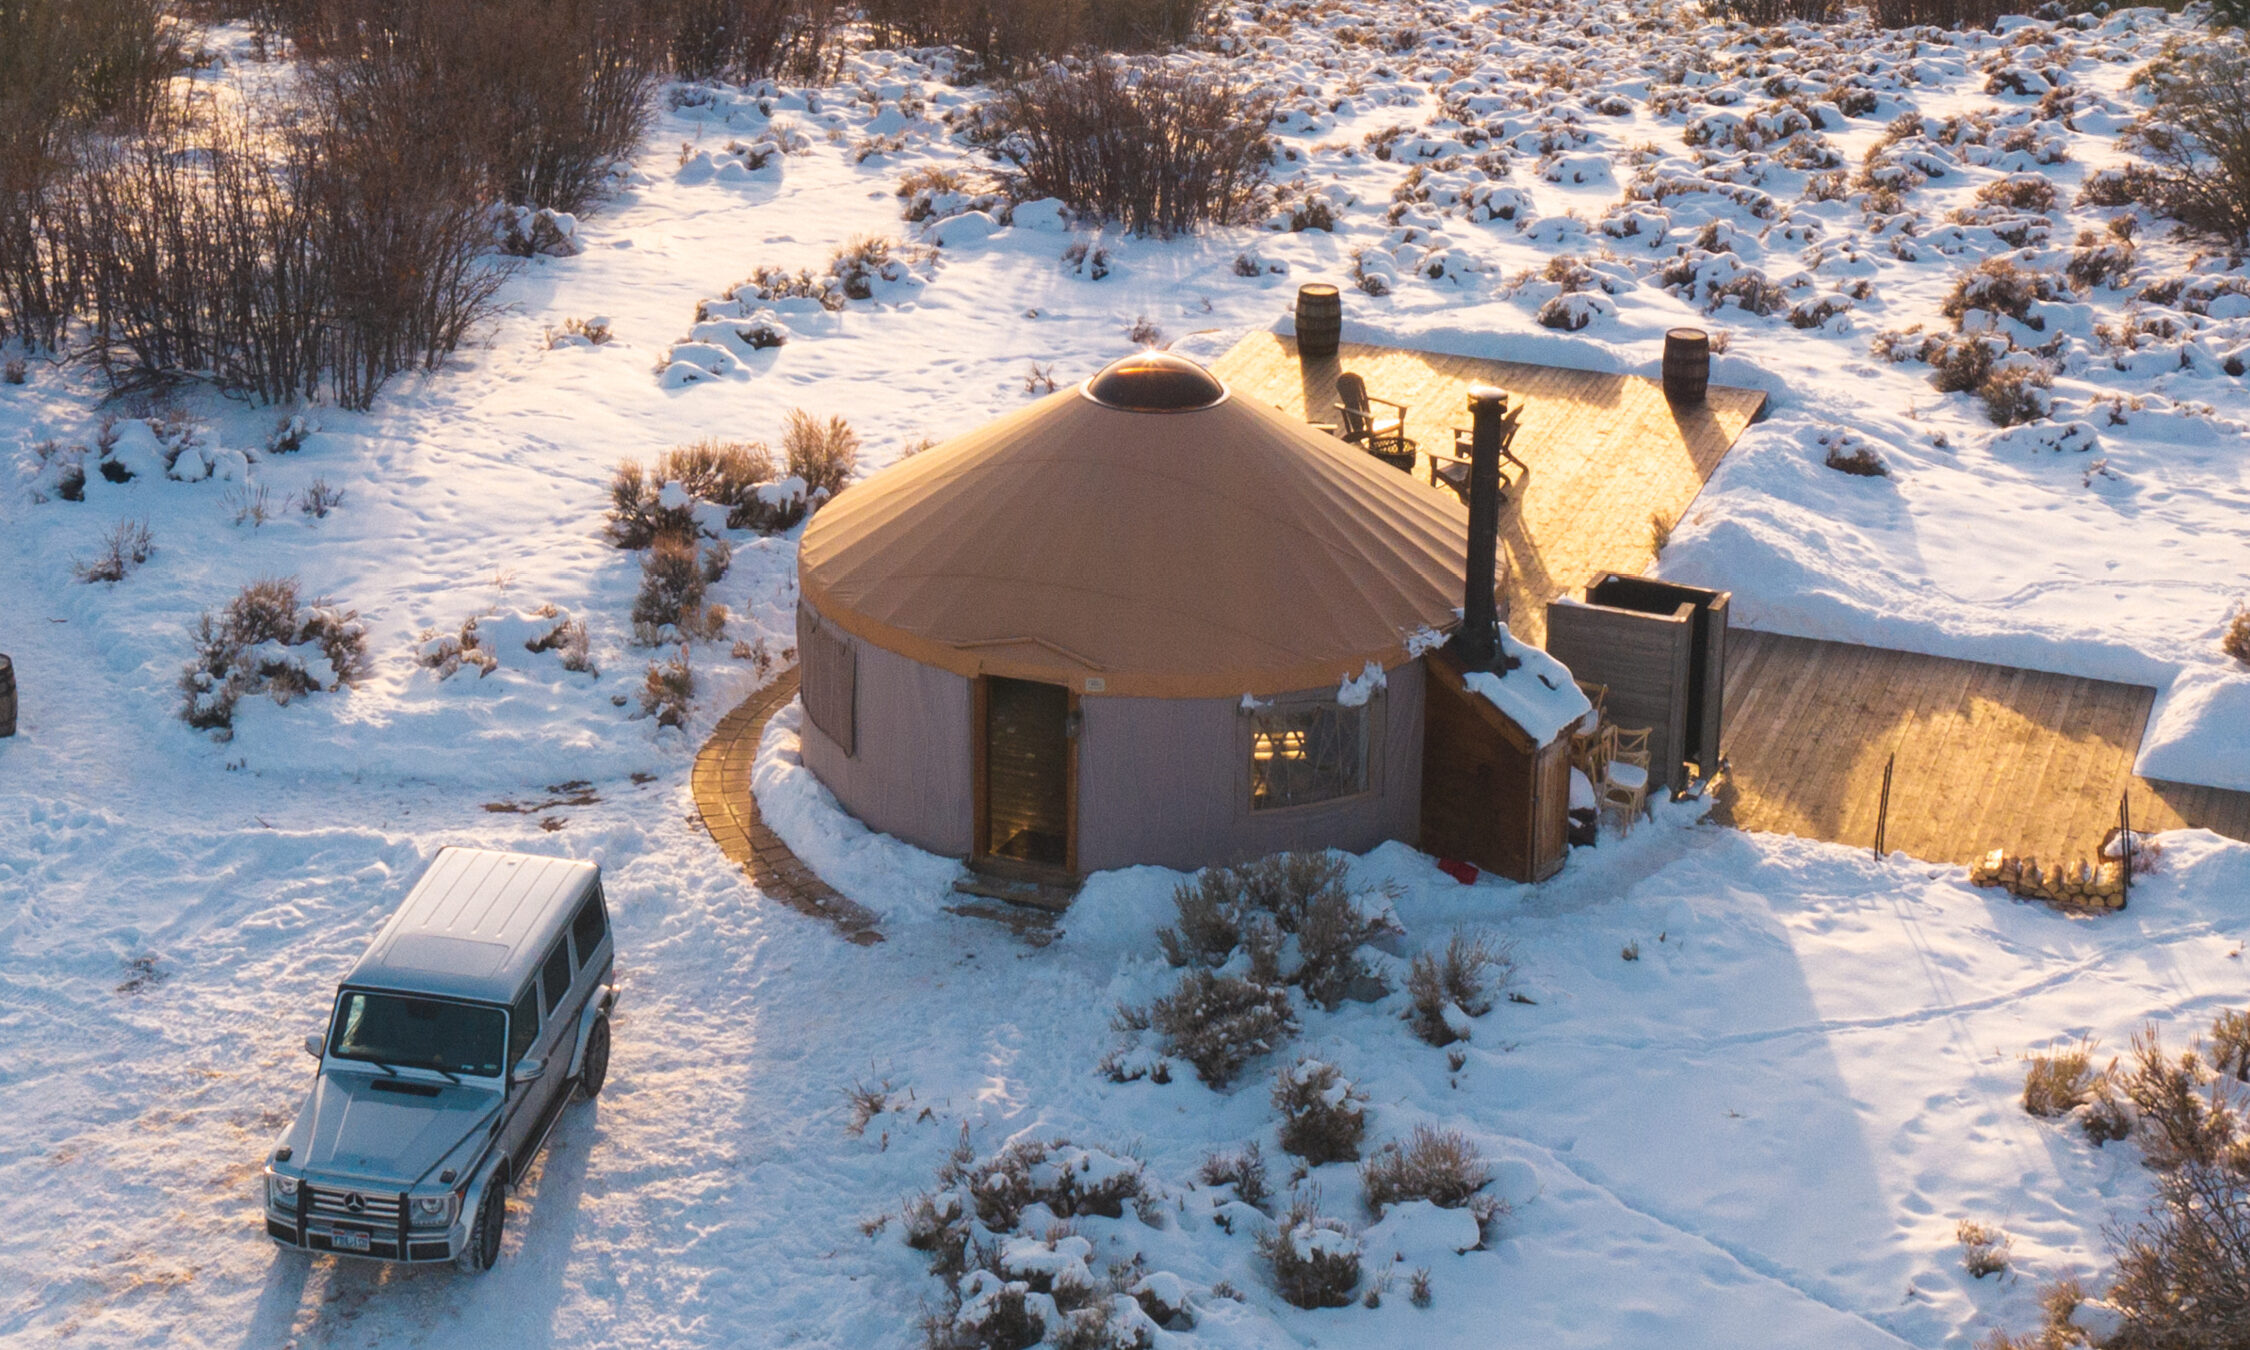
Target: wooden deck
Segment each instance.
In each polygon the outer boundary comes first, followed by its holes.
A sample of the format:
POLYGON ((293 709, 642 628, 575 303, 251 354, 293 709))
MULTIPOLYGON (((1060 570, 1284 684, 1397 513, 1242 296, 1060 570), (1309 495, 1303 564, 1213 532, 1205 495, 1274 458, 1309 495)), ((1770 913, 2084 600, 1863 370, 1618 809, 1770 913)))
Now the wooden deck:
POLYGON ((2199 827, 2250 841, 2250 793, 2142 779, 2131 771, 2156 691, 2146 687, 1736 629, 1729 636, 1724 752, 1731 769, 1714 790, 1713 820, 1750 830, 1778 832, 1861 846, 1872 845, 1886 758, 1897 753, 1885 847, 1934 861, 1967 863, 1995 846, 2053 861, 2091 854, 2117 817, 2120 794, 2129 790, 2135 828, 2157 830, 2199 827))
MULTIPOLYGON (((1408 404, 1407 433, 1422 447, 1450 451, 1453 427, 1468 427, 1467 390, 1477 384, 1495 384, 1527 402, 1514 452, 1530 466, 1517 483, 1502 519, 1502 546, 1508 561, 1508 622, 1518 637, 1543 644, 1547 601, 1581 589, 1600 572, 1645 573, 1654 557, 1651 517, 1678 522, 1723 456, 1764 405, 1763 392, 1713 386, 1704 407, 1675 411, 1656 382, 1645 378, 1345 343, 1338 357, 1300 360, 1294 338, 1259 332, 1245 339, 1213 365, 1239 397, 1257 398, 1310 422, 1334 422, 1335 378, 1346 369, 1362 374, 1372 395, 1408 404)), ((1426 459, 1416 474, 1427 481, 1426 459)))

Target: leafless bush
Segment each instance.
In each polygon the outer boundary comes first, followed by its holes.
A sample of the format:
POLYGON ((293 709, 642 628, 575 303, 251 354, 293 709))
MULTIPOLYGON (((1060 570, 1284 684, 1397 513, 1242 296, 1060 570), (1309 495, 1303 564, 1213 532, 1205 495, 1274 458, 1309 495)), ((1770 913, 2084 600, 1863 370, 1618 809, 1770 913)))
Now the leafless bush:
POLYGON ((2120 289, 2131 274, 2137 258, 2137 249, 2129 238, 2115 235, 2103 236, 2090 231, 2081 231, 2077 237, 2075 250, 2065 268, 2065 275, 2071 285, 2081 291, 2091 291, 2102 285, 2120 289))
POLYGON ((861 438, 842 417, 832 416, 825 423, 800 409, 791 409, 785 425, 783 443, 788 473, 803 480, 809 494, 832 497, 847 485, 856 468, 861 438))
POLYGON ((1469 1208, 1482 1225, 1502 1209, 1497 1198, 1483 1193, 1491 1179, 1489 1170, 1466 1135, 1458 1131, 1445 1131, 1418 1125, 1403 1147, 1395 1141, 1386 1144, 1360 1168, 1367 1209, 1378 1217, 1391 1205, 1411 1200, 1425 1200, 1442 1208, 1469 1208))
POLYGON ((181 673, 182 719, 198 730, 211 730, 218 740, 231 738, 235 706, 246 694, 267 693, 281 704, 311 692, 340 689, 356 683, 366 672, 366 631, 356 612, 321 599, 301 604, 296 578, 273 578, 250 583, 219 612, 204 611, 192 631, 196 653, 181 673))
POLYGON ((2246 605, 2232 616, 2223 631, 2220 646, 2223 653, 2246 665, 2250 665, 2250 605, 2246 605))
POLYGON ((2066 1276, 2042 1286, 2039 1297, 2042 1319, 2037 1332, 2019 1335, 1996 1329, 1976 1343, 1976 1350, 2082 1350, 2090 1344, 2087 1333, 2072 1322, 2072 1315, 2086 1299, 2085 1289, 2076 1276, 2066 1276))
POLYGON ((578 343, 596 346, 608 344, 613 338, 610 322, 606 317, 597 316, 587 319, 568 317, 560 328, 547 330, 547 345, 550 349, 578 343))
POLYGON ((1011 193, 1020 200, 1055 196, 1089 217, 1116 222, 1137 233, 1171 236, 1207 225, 1245 222, 1266 169, 1273 98, 1208 75, 1098 56, 1072 66, 1054 66, 1003 89, 987 109, 974 134, 1012 173, 1011 193))
POLYGON ((1924 340, 1920 356, 1932 366, 1932 383, 1941 392, 1965 392, 1977 390, 1989 379, 2000 358, 2010 347, 2006 340, 1978 332, 1924 340))
POLYGON ((2008 1268, 2012 1241, 2006 1233, 1996 1227, 1964 1218, 1957 1224, 1957 1239, 1962 1249, 1965 1268, 1972 1278, 1981 1279, 1988 1275, 2004 1273, 2008 1268))
POLYGON ((649 122, 651 98, 666 61, 661 36, 631 0, 327 0, 314 20, 298 28, 298 51, 313 58, 308 80, 344 126, 372 125, 409 134, 414 165, 446 177, 465 177, 486 200, 575 213, 598 197, 614 164, 637 148, 649 122))
POLYGON ((101 582, 114 585, 138 566, 144 564, 153 551, 153 541, 148 521, 127 520, 119 523, 104 539, 102 549, 91 562, 75 564, 74 572, 80 581, 88 583, 101 582))
POLYGON ((1261 1147, 1254 1141, 1237 1151, 1212 1153, 1206 1157, 1198 1170, 1198 1181, 1205 1186, 1231 1185, 1239 1201, 1261 1209, 1272 1194, 1261 1147))
POLYGON ((365 408, 390 376, 415 367, 434 368, 488 313, 504 272, 484 258, 489 241, 482 211, 438 172, 425 170, 391 127, 335 125, 319 110, 279 109, 260 119, 247 112, 176 120, 194 131, 122 144, 96 158, 69 182, 59 213, 60 242, 89 313, 86 352, 119 388, 139 387, 206 373, 222 386, 271 403, 326 395, 345 407, 365 408))
POLYGON ((1442 1046, 1467 1038, 1466 1019, 1481 1016, 1490 1010, 1497 990, 1504 989, 1515 968, 1512 944, 1482 935, 1456 931, 1440 953, 1420 952, 1410 965, 1407 987, 1413 1005, 1409 1017, 1417 1034, 1431 1045, 1442 1046))
POLYGON ((1114 0, 872 0, 863 7, 878 44, 960 47, 986 65, 1007 68, 1084 49, 1114 51, 1178 45, 1200 33, 1218 7, 1216 0, 1144 0, 1140 3, 1118 3, 1114 0))
POLYGON ((1296 1031, 1297 1024, 1287 989, 1237 976, 1221 976, 1200 967, 1184 974, 1171 994, 1161 997, 1146 1009, 1128 1012, 1125 1018, 1154 1028, 1161 1037, 1164 1053, 1193 1064, 1200 1079, 1212 1087, 1225 1087, 1249 1060, 1274 1050, 1296 1031))
POLYGON ((23 357, 12 357, 0 366, 0 383, 19 386, 26 383, 27 373, 27 364, 23 357))
POLYGON ((233 521, 238 527, 246 523, 259 529, 276 515, 270 490, 264 483, 228 489, 222 500, 233 510, 233 521))
POLYGON ((1277 1074, 1271 1101, 1283 1118, 1279 1136, 1283 1149, 1313 1165, 1358 1160, 1366 1125, 1366 1095, 1333 1066, 1312 1058, 1304 1058, 1277 1074))
POLYGON ((1426 1267, 1416 1268, 1410 1278, 1409 1297, 1411 1305, 1419 1309, 1427 1309, 1433 1305, 1434 1299, 1432 1288, 1431 1271, 1426 1267))
POLYGON ((1307 1309, 1349 1306, 1361 1275, 1361 1244, 1340 1221, 1317 1214, 1317 1192, 1297 1197, 1273 1234, 1260 1235, 1258 1249, 1272 1264, 1277 1290, 1294 1306, 1307 1309))
POLYGON ((183 63, 179 27, 158 0, 5 0, 0 3, 0 336, 53 347, 80 297, 77 273, 63 238, 66 184, 86 137, 140 132, 156 117, 169 78, 183 63))
POLYGON ((635 640, 646 647, 691 638, 714 639, 722 634, 728 616, 724 605, 704 605, 708 570, 692 538, 668 535, 658 537, 643 557, 643 579, 631 613, 635 640))
POLYGON ((688 648, 683 645, 677 654, 661 663, 651 661, 647 667, 640 696, 641 713, 645 717, 654 717, 660 727, 685 727, 695 686, 688 648))
POLYGON ((2136 130, 2139 145, 2153 169, 2152 193, 2146 200, 2197 233, 2237 246, 2250 241, 2250 48, 2238 35, 2214 37, 2154 66, 2149 73, 2155 104, 2136 130))
POLYGON ((683 78, 693 80, 726 79, 743 82, 779 76, 805 82, 817 82, 827 73, 842 9, 833 0, 672 0, 659 14, 673 71, 683 78))

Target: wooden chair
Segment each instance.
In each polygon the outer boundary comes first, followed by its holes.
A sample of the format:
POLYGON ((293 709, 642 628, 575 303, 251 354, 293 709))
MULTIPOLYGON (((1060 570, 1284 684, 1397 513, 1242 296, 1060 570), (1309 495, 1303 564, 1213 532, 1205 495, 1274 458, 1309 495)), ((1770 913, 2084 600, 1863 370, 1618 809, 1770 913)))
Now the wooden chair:
MULTIPOLYGON (((1465 504, 1468 500, 1470 456, 1473 429, 1451 428, 1455 447, 1451 455, 1430 452, 1430 481, 1433 486, 1443 486, 1452 490, 1465 504)), ((1513 483, 1504 465, 1513 463, 1521 475, 1529 466, 1512 452, 1512 445, 1519 428, 1524 405, 1518 401, 1511 405, 1504 404, 1500 426, 1499 449, 1503 466, 1500 473, 1501 503, 1506 506, 1513 483)))
POLYGON ((1336 384, 1338 399, 1335 408, 1342 418, 1342 440, 1359 446, 1392 467, 1411 473, 1416 459, 1416 444, 1404 434, 1407 405, 1369 396, 1363 377, 1356 373, 1346 372, 1338 376, 1336 384), (1378 414, 1372 406, 1378 404, 1388 411, 1378 414))
POLYGON ((1647 794, 1651 779, 1651 753, 1648 746, 1650 730, 1646 728, 1632 729, 1604 724, 1604 762, 1601 776, 1596 780, 1599 805, 1604 809, 1614 806, 1621 808, 1620 832, 1627 835, 1638 817, 1647 812, 1647 794))
POLYGON ((1584 773, 1590 783, 1600 783, 1606 762, 1604 755, 1608 728, 1603 712, 1607 691, 1607 685, 1575 681, 1587 697, 1593 709, 1571 732, 1570 760, 1573 767, 1584 773))

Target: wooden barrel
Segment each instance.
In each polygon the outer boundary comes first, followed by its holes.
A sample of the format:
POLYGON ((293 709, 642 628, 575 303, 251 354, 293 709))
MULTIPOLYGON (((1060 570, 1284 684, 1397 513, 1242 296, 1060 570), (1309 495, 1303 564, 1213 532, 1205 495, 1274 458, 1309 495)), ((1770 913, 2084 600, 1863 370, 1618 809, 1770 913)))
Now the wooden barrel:
POLYGON ((1307 284, 1299 288, 1294 314, 1299 355, 1321 357, 1336 355, 1339 345, 1341 317, 1340 293, 1336 286, 1327 284, 1307 284))
POLYGON ((17 713, 17 697, 12 662, 6 655, 0 655, 0 738, 12 736, 16 733, 17 713))
POLYGON ((1663 385, 1667 398, 1675 404, 1699 405, 1705 402, 1708 390, 1710 367, 1710 347, 1708 335, 1703 329, 1675 328, 1666 333, 1663 363, 1663 385))

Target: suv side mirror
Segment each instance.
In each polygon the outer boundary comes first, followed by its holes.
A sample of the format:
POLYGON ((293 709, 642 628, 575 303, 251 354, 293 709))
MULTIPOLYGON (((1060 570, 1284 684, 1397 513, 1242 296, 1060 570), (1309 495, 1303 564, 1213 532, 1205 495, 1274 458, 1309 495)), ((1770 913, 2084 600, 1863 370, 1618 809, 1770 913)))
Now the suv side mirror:
POLYGON ((511 1075, 514 1081, 523 1082, 535 1081, 544 1075, 545 1059, 538 1057, 526 1057, 515 1064, 511 1075))
POLYGON ((309 1055, 317 1059, 322 1057, 324 1053, 324 1037, 319 1033, 308 1033, 304 1038, 302 1044, 304 1051, 309 1055))

